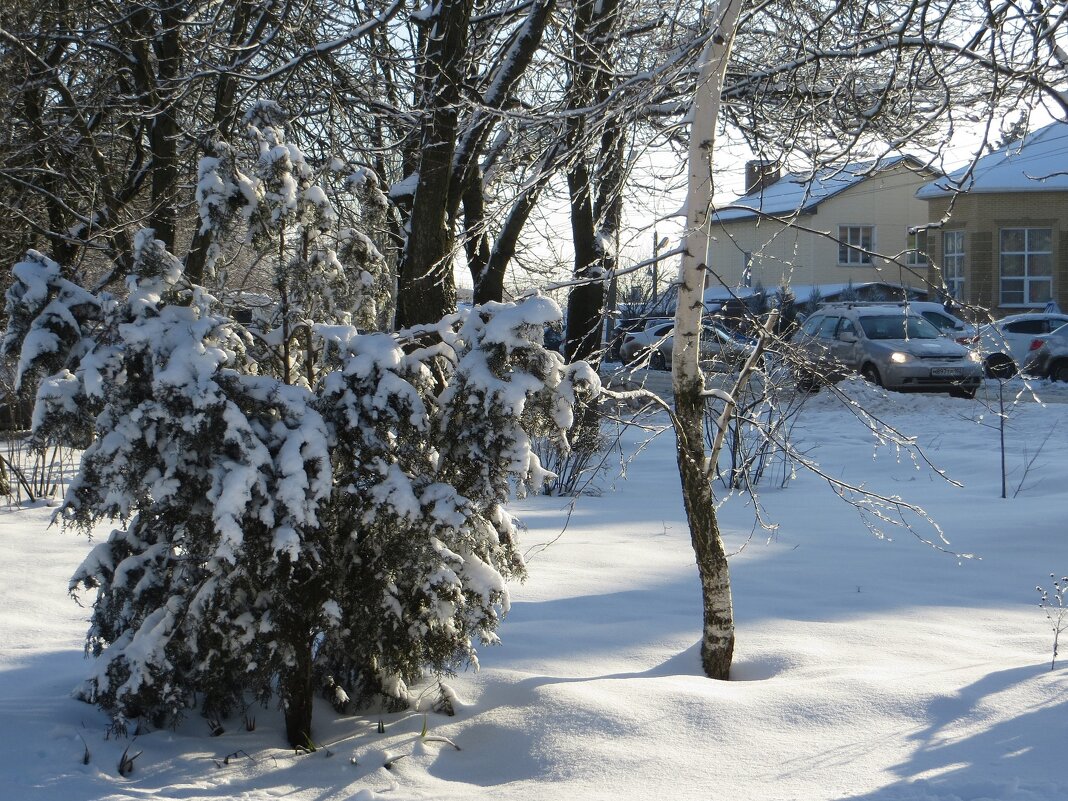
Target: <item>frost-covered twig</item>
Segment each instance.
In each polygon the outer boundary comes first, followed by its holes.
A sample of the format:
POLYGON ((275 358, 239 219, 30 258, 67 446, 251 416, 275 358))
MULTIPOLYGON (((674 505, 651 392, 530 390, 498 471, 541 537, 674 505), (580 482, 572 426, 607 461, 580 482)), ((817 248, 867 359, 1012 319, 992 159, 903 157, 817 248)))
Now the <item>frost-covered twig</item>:
POLYGON ((1017 497, 1023 489, 1024 484, 1036 461, 1051 438, 1053 433, 1056 429, 1056 424, 1050 428, 1035 452, 1027 461, 1024 466, 1022 475, 1013 493, 1013 498, 1017 497))
POLYGON ((1050 578, 1054 579, 1052 594, 1039 585, 1036 589, 1041 595, 1039 605, 1044 612, 1053 632, 1053 651, 1051 661, 1051 671, 1055 666, 1055 662, 1058 655, 1059 635, 1068 625, 1068 610, 1065 606, 1065 593, 1068 589, 1068 577, 1062 577, 1059 581, 1055 579, 1055 574, 1050 573, 1050 578))

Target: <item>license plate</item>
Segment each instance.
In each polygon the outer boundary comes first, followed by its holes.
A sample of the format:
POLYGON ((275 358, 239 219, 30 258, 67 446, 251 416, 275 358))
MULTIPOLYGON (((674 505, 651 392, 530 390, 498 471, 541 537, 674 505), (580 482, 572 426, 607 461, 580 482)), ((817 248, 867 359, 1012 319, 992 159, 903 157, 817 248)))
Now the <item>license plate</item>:
POLYGON ((931 375, 939 377, 957 377, 961 376, 962 372, 961 368, 953 367, 937 367, 931 369, 931 375))

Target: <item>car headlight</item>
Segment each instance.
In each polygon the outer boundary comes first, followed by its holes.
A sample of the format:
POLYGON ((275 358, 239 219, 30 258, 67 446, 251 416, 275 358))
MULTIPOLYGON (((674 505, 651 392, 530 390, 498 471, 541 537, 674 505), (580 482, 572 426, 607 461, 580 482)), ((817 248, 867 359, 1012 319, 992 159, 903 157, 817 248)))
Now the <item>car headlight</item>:
POLYGON ((892 353, 890 356, 890 361, 895 364, 904 364, 912 361, 914 357, 909 353, 897 351, 892 353))
POLYGON ((977 363, 982 361, 981 355, 978 351, 974 350, 970 350, 965 358, 968 360, 977 363))

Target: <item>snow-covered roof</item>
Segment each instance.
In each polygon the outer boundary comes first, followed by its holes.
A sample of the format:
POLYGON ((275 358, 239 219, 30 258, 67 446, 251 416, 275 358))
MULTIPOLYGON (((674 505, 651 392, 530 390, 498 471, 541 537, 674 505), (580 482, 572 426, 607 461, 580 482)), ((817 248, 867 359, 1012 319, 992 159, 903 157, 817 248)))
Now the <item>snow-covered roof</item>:
POLYGON ((788 287, 797 302, 805 302, 815 294, 824 299, 833 299, 851 290, 860 294, 883 291, 907 293, 911 297, 927 294, 926 290, 899 283, 880 281, 870 282, 831 282, 816 284, 799 284, 791 283, 788 287))
MULTIPOLYGON (((911 297, 921 294, 926 296, 926 291, 902 284, 881 281, 851 282, 812 284, 789 284, 787 288, 797 302, 805 302, 816 293, 823 299, 833 299, 850 290, 862 295, 878 291, 907 293, 911 297)), ((711 305, 719 305, 732 298, 744 300, 756 294, 757 289, 748 287, 725 288, 721 286, 712 286, 705 290, 703 298, 705 303, 711 305)), ((772 297, 778 290, 778 286, 770 286, 764 289, 772 297)))
POLYGON ((925 200, 948 196, 960 190, 975 193, 991 193, 1037 191, 1068 191, 1068 123, 1055 122, 1016 142, 980 158, 969 176, 969 165, 921 187, 916 196, 925 200))
POLYGON ((751 287, 735 287, 729 288, 718 285, 714 285, 704 289, 703 298, 706 302, 713 301, 726 301, 732 298, 744 299, 752 296, 756 293, 756 289, 751 287))
POLYGON ((740 197, 726 205, 719 207, 713 216, 714 221, 723 222, 754 218, 759 215, 790 215, 813 212, 819 204, 850 188, 899 165, 909 157, 899 156, 887 159, 863 161, 836 167, 823 168, 812 173, 787 173, 774 183, 740 197))

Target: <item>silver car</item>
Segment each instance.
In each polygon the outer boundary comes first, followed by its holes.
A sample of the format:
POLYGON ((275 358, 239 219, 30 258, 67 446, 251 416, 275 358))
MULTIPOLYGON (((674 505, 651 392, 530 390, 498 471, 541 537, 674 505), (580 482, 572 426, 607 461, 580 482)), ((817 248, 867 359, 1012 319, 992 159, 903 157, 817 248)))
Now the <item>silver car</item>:
POLYGON ((890 389, 947 392, 960 397, 974 397, 983 376, 983 368, 978 353, 944 336, 926 319, 898 305, 827 304, 808 317, 795 339, 801 361, 798 370, 799 384, 805 389, 816 389, 821 381, 837 381, 852 373, 858 373, 870 382, 890 389))
POLYGON ((1068 323, 1049 334, 1041 335, 1033 339, 1023 366, 1023 372, 1030 376, 1068 383, 1068 323))

